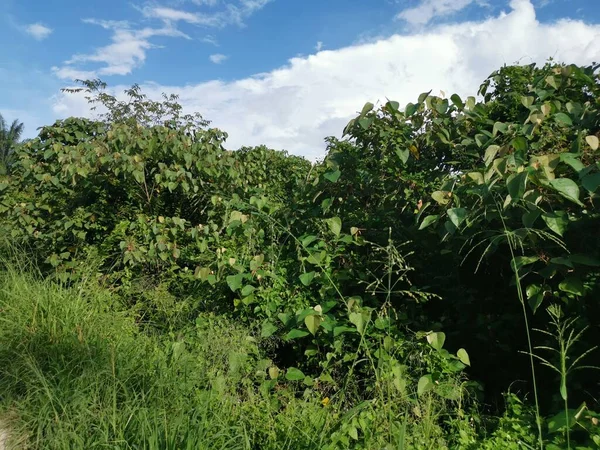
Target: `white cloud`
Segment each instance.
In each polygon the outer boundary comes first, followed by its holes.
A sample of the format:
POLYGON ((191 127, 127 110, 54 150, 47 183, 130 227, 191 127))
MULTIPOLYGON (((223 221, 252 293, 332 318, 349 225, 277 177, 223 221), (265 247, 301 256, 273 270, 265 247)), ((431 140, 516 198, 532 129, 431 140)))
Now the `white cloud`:
POLYGON ((194 11, 194 12, 167 7, 157 6, 146 6, 140 10, 146 17, 158 19, 168 22, 184 22, 195 25, 213 28, 222 28, 231 25, 243 26, 246 19, 264 7, 273 0, 241 0, 225 2, 214 0, 197 0, 192 3, 202 6, 219 7, 218 9, 207 12, 194 11))
POLYGON ((323 43, 322 41, 318 41, 315 47, 315 49, 318 53, 319 52, 323 49, 323 43))
POLYGON ((187 35, 169 24, 165 24, 160 28, 154 28, 132 29, 129 23, 125 21, 102 21, 94 19, 84 19, 85 23, 97 25, 112 31, 112 43, 97 49, 91 54, 75 54, 61 67, 56 66, 51 69, 60 79, 91 78, 98 76, 127 75, 145 62, 147 50, 157 47, 150 42, 150 38, 157 36, 179 37, 189 39, 187 35), (89 63, 100 64, 99 68, 91 70, 78 67, 89 63))
POLYGON ((209 56, 210 61, 214 63, 215 64, 220 64, 227 60, 228 58, 228 56, 223 54, 213 54, 209 56))
POLYGON ((216 47, 220 46, 219 45, 218 41, 215 36, 211 35, 206 35, 205 37, 201 39, 201 43, 202 42, 213 45, 216 47))
POLYGON ((421 3, 417 6, 410 8, 404 10, 397 15, 397 18, 404 20, 413 25, 423 25, 427 23, 435 17, 446 16, 461 10, 473 3, 476 0, 421 0, 421 3))
POLYGON ((26 33, 27 33, 33 37, 37 40, 43 40, 47 38, 53 31, 51 28, 47 27, 40 23, 35 23, 33 24, 27 25, 24 29, 26 33))
MULTIPOLYGON (((472 96, 487 75, 502 65, 517 61, 542 63, 550 56, 569 63, 586 64, 600 60, 600 26, 577 21, 567 20, 544 24, 536 20, 535 11, 529 0, 512 0, 510 11, 487 20, 432 27, 411 35, 395 35, 385 39, 335 50, 328 50, 306 57, 291 59, 287 65, 267 73, 231 82, 213 81, 183 86, 161 86, 153 84, 142 86, 149 96, 157 98, 161 92, 178 94, 186 111, 199 111, 215 125, 229 133, 228 148, 237 148, 243 145, 265 144, 273 148, 283 149, 315 159, 324 154, 324 137, 331 135, 339 136, 347 121, 357 113, 365 102, 392 99, 404 104, 415 101, 419 93, 431 90, 472 96)), ((60 94, 55 99, 55 115, 89 114, 84 100, 60 94)), ((126 87, 118 86, 115 91, 120 92, 126 87)))

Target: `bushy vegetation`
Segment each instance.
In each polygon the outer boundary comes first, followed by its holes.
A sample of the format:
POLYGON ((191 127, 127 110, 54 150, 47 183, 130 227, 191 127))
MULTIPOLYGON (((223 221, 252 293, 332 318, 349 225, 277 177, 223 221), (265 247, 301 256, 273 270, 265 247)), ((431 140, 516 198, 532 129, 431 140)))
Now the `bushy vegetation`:
POLYGON ((0 405, 19 445, 34 448, 298 448, 525 449, 600 448, 599 397, 596 344, 599 337, 600 218, 598 200, 600 189, 600 77, 597 66, 580 67, 550 62, 544 66, 504 66, 483 82, 476 97, 420 95, 416 103, 368 105, 346 126, 343 139, 328 138, 328 155, 318 164, 264 147, 225 151, 226 134, 198 115, 184 115, 174 96, 152 102, 134 85, 123 102, 107 94, 101 82, 85 82, 82 88, 104 113, 96 119, 69 118, 41 129, 38 137, 17 147, 0 179, 0 228, 7 239, 0 288, 0 405))

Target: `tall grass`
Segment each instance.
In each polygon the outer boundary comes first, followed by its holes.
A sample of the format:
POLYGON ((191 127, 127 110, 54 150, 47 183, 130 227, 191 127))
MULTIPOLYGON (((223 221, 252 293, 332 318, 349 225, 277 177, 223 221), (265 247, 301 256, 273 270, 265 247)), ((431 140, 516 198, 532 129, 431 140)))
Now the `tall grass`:
POLYGON ((96 448, 160 450, 171 449, 331 449, 348 447, 341 438, 358 423, 372 422, 372 430, 349 442, 353 448, 402 448, 431 449, 448 448, 439 421, 443 405, 432 397, 413 404, 399 402, 388 396, 350 408, 351 404, 337 401, 347 396, 342 392, 332 392, 329 405, 317 391, 298 384, 279 383, 274 389, 265 388, 266 370, 270 362, 264 358, 256 341, 247 330, 223 318, 207 314, 199 317, 196 323, 176 334, 145 333, 136 320, 109 291, 98 286, 91 277, 70 288, 32 275, 31 271, 9 266, 0 271, 0 424, 9 427, 14 448, 49 449, 91 449, 96 448))

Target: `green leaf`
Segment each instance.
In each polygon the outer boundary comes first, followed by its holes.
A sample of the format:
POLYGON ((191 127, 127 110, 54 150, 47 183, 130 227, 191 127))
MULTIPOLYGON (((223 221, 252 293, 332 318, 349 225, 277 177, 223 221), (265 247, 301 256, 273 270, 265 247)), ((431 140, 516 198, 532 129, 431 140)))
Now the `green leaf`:
POLYGON ((426 228, 432 224, 438 221, 439 217, 439 215, 430 215, 426 217, 425 217, 421 224, 418 230, 422 230, 426 228))
POLYGON ((521 102, 526 108, 530 108, 533 104, 534 100, 534 97, 530 96, 524 96, 522 97, 521 98, 521 102))
POLYGON ((565 163, 572 167, 576 172, 579 172, 585 168, 585 167, 581 161, 572 154, 570 153, 564 153, 560 154, 560 160, 565 163))
POLYGON ((597 259, 588 255, 578 254, 573 254, 569 256, 569 259, 573 262, 577 264, 589 266, 594 267, 600 267, 600 260, 597 259))
POLYGON ((542 286, 535 284, 531 284, 526 289, 526 295, 528 299, 528 302, 534 314, 537 310, 541 304, 544 298, 544 292, 542 286))
POLYGON ((572 276, 567 278, 559 284, 559 288, 561 291, 569 293, 574 295, 581 296, 585 295, 585 288, 583 282, 577 277, 572 276))
POLYGON ((597 150, 599 147, 600 142, 598 137, 594 135, 590 135, 585 138, 585 139, 588 144, 592 149, 593 150, 597 150))
POLYGON ((295 339, 302 338, 310 334, 306 331, 298 329, 292 329, 291 331, 286 334, 285 339, 287 340, 291 340, 295 339))
POLYGON ((450 99, 453 103, 459 110, 463 110, 464 108, 464 104, 462 100, 459 95, 455 94, 454 94, 452 95, 451 95, 450 99))
POLYGON ((592 174, 589 174, 583 177, 581 181, 582 186, 587 190, 592 193, 594 193, 600 186, 600 173, 596 173, 592 174))
POLYGON ((342 225, 341 219, 338 217, 333 217, 325 220, 331 232, 337 237, 339 237, 341 231, 342 225))
POLYGON ((305 376, 303 372, 300 370, 296 368, 292 367, 287 370, 286 375, 286 379, 290 381, 297 381, 304 380, 305 376))
POLYGON ((450 192, 444 191, 434 191, 431 195, 432 199, 436 201, 437 203, 441 205, 445 205, 449 203, 450 201, 451 196, 450 192))
POLYGON ((339 327, 335 327, 333 331, 334 333, 334 337, 336 337, 343 333, 351 332, 352 333, 356 333, 356 328, 349 327, 345 326, 337 326, 339 327))
POLYGON ((408 149, 396 149, 395 154, 396 152, 396 154, 403 164, 406 164, 409 158, 410 154, 410 150, 408 149))
POLYGON ((314 278, 316 273, 313 270, 312 272, 308 272, 301 275, 299 277, 300 280, 304 286, 309 286, 314 278))
POLYGON ((525 266, 530 265, 538 261, 540 257, 536 256, 518 256, 511 260, 510 266, 514 273, 515 272, 516 272, 525 266))
POLYGON ((418 107, 418 105, 412 103, 408 103, 405 108, 405 113, 406 117, 409 117, 413 115, 416 111, 418 107))
POLYGON ((307 328, 312 335, 316 335, 316 333, 320 326, 322 321, 322 317, 321 316, 317 314, 313 314, 305 317, 304 321, 307 328))
POLYGON ((522 222, 524 226, 528 228, 532 228, 535 222, 540 216, 541 214, 539 210, 535 210, 533 211, 529 211, 523 214, 522 218, 522 222))
POLYGON ((550 229, 562 237, 569 224, 569 221, 567 213, 563 211, 558 211, 554 213, 547 212, 542 214, 542 218, 548 227, 550 229))
POLYGON ((484 161, 486 167, 490 165, 493 161, 501 148, 497 145, 491 145, 485 150, 484 161))
POLYGON ((503 135, 508 129, 508 124, 500 122, 495 122, 494 126, 493 127, 493 133, 492 133, 494 137, 496 136, 498 132, 502 133, 503 135))
POLYGON ((427 392, 431 391, 435 386, 431 375, 425 375, 420 378, 418 382, 417 393, 420 396, 427 392))
POLYGON ((562 411, 551 418, 547 420, 548 426, 548 432, 552 434, 562 431, 566 427, 571 428, 576 422, 576 410, 569 409, 565 415, 565 411, 562 411))
POLYGON ((566 114, 562 112, 560 112, 554 115, 554 117, 555 121, 561 125, 566 126, 571 126, 573 125, 572 120, 569 115, 566 114))
POLYGON ((341 171, 338 169, 336 169, 336 170, 324 173, 323 176, 328 180, 333 183, 337 182, 341 175, 341 171))
POLYGON ((470 359, 468 354, 464 348, 458 349, 457 356, 462 363, 468 366, 470 366, 470 359))
POLYGON ((273 335, 278 329, 276 325, 274 324, 269 320, 265 320, 262 325, 261 332, 261 337, 266 338, 267 338, 273 335))
POLYGON ((370 127, 373 122, 373 119, 369 117, 370 118, 362 118, 358 120, 359 125, 365 130, 366 130, 370 127))
POLYGON ((521 172, 516 174, 511 174, 507 179, 507 186, 508 192, 512 199, 513 200, 520 200, 525 192, 527 179, 527 172, 521 172))
POLYGON ((441 332, 432 332, 427 335, 427 340, 430 345, 438 351, 442 349, 446 338, 445 333, 441 332))
POLYGON ((245 297, 253 293, 256 289, 256 287, 251 285, 247 285, 242 288, 241 295, 245 297))
POLYGON ((370 311, 362 311, 360 312, 354 312, 350 313, 349 318, 350 322, 355 325, 358 331, 361 335, 364 334, 367 325, 370 319, 371 315, 370 311))
POLYGON ((558 192, 564 197, 569 200, 581 206, 584 206, 579 199, 580 191, 578 185, 572 180, 568 178, 558 178, 550 181, 550 186, 558 192))
POLYGON ((235 292, 241 288, 244 277, 244 273, 239 273, 239 274, 227 276, 226 280, 227 284, 232 291, 235 292))
POLYGON ((466 219, 467 212, 466 209, 462 208, 452 208, 447 211, 448 216, 450 220, 455 227, 459 228, 460 224, 466 219))
POLYGON ((363 116, 369 112, 374 108, 374 104, 370 102, 367 102, 363 107, 361 112, 361 116, 363 116))

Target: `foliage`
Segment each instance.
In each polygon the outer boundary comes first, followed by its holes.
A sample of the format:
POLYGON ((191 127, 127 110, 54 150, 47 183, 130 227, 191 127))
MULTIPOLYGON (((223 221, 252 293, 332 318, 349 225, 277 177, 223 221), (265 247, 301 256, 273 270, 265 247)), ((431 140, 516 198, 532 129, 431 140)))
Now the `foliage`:
MULTIPOLYGON (((245 368, 235 382, 232 416, 252 415, 234 401, 278 404, 269 414, 282 409, 309 421, 303 425, 328 432, 297 439, 309 448, 530 448, 597 445, 598 386, 593 371, 571 372, 566 396, 566 371, 548 371, 533 348, 548 348, 553 337, 570 344, 561 354, 566 363, 568 350, 586 355, 599 339, 600 250, 598 197, 600 186, 599 144, 600 128, 598 65, 581 67, 550 62, 543 66, 506 66, 491 74, 480 87, 478 97, 424 93, 402 108, 392 99, 381 105, 367 103, 357 117, 348 123, 343 139, 327 138, 328 156, 318 164, 262 146, 231 151, 225 148, 227 135, 198 115, 186 115, 173 95, 150 101, 136 85, 125 92, 125 101, 110 95, 101 81, 84 81, 82 89, 100 114, 95 120, 70 118, 41 129, 38 137, 16 148, 11 174, 0 179, 0 229, 34 261, 46 278, 75 287, 92 277, 138 322, 133 333, 153 348, 172 348, 153 362, 167 367, 173 352, 189 355, 207 354, 212 362, 201 369, 210 377, 191 385, 222 382, 223 361, 189 334, 210 340, 228 323, 252 336, 252 351, 228 359, 228 364, 245 368), (574 338, 538 310, 560 305, 563 323, 587 332, 574 338), (501 401, 512 382, 527 379, 523 388, 535 402, 533 408, 512 395, 501 401), (555 422, 573 412, 578 415, 578 432, 568 433, 555 422), (283 394, 288 406, 273 402, 283 394), (332 419, 323 408, 335 409, 332 419)), ((293 447, 280 428, 271 435, 248 424, 249 441, 264 449, 279 439, 293 447)), ((152 395, 136 386, 129 389, 137 395, 152 395)))
POLYGON ((15 147, 19 142, 24 129, 24 124, 15 119, 9 127, 2 115, 0 113, 0 175, 3 175, 7 170, 11 160, 15 147))

